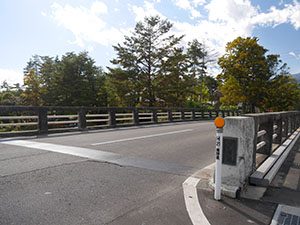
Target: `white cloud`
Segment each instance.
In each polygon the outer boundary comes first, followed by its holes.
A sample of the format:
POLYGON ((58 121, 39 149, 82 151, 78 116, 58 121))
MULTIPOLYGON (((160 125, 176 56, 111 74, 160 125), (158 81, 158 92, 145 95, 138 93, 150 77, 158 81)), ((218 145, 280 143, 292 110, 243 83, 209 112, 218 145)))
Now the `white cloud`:
POLYGON ((165 16, 163 15, 157 10, 156 9, 153 2, 145 1, 143 6, 141 6, 133 5, 129 4, 129 10, 133 12, 135 16, 135 20, 136 22, 143 21, 145 17, 154 16, 158 15, 162 18, 165 18, 165 16))
POLYGON ((300 60, 300 54, 297 54, 293 52, 289 52, 289 55, 293 56, 295 59, 300 60))
POLYGON ((261 13, 256 16, 252 19, 253 24, 259 25, 274 26, 274 27, 280 24, 287 23, 289 23, 294 26, 295 30, 300 28, 300 3, 296 1, 295 1, 291 4, 285 4, 283 8, 279 9, 273 6, 269 9, 269 11, 265 13, 261 13))
POLYGON ((191 8, 191 4, 190 4, 189 0, 176 0, 175 5, 181 8, 186 10, 191 8))
POLYGON ((23 73, 20 71, 12 69, 6 69, 0 68, 0 84, 2 84, 4 80, 5 81, 10 85, 18 83, 22 85, 23 83, 23 73))
POLYGON ((128 31, 125 29, 110 27, 108 25, 101 16, 108 14, 108 8, 103 2, 97 1, 92 4, 90 8, 84 7, 82 6, 74 7, 68 4, 62 5, 55 3, 52 6, 52 17, 57 23, 73 33, 75 37, 75 41, 72 42, 82 47, 86 47, 86 43, 95 43, 107 46, 114 44, 120 41, 124 34, 128 31))
POLYGON ((176 6, 182 9, 186 10, 190 12, 190 16, 192 20, 193 19, 201 17, 201 13, 196 9, 197 6, 202 5, 206 2, 202 0, 193 0, 192 2, 188 0, 173 0, 176 6))

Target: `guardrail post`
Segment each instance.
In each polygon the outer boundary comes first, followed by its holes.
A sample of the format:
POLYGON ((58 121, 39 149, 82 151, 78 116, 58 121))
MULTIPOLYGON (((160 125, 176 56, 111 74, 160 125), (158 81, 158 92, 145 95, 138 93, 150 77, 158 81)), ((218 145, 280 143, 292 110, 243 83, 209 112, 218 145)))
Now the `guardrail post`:
POLYGON ((81 108, 78 113, 78 129, 81 130, 85 130, 87 126, 86 115, 86 110, 83 108, 81 108))
POLYGON ((288 135, 288 117, 284 116, 283 120, 282 118, 283 122, 283 128, 282 135, 285 141, 287 139, 288 135))
POLYGON ((181 120, 184 121, 185 119, 185 110, 183 108, 181 111, 181 120))
POLYGON ((114 108, 110 108, 108 109, 109 111, 109 126, 111 127, 115 127, 116 125, 116 110, 114 108))
POLYGON ((223 118, 225 118, 225 113, 223 109, 221 112, 223 118))
POLYGON ((173 118, 172 111, 170 108, 168 111, 168 120, 169 122, 173 122, 173 118))
POLYGON ((267 142, 266 143, 266 145, 261 149, 260 153, 268 155, 271 155, 272 151, 273 135, 273 118, 271 118, 268 120, 269 121, 262 124, 261 123, 260 130, 265 130, 266 132, 266 133, 263 137, 263 141, 267 142))
POLYGON ((210 109, 209 112, 209 118, 212 118, 212 113, 210 109))
POLYGON ((204 116, 204 112, 205 111, 201 110, 201 118, 204 119, 205 115, 204 116))
POLYGON ((155 109, 152 110, 153 116, 153 123, 158 123, 157 110, 155 109))
POLYGON ((216 118, 219 116, 219 111, 217 110, 215 110, 216 118))
POLYGON ((195 109, 192 109, 192 120, 196 120, 196 118, 195 109))
POLYGON ((278 136, 274 139, 274 143, 277 144, 281 144, 282 142, 282 132, 283 134, 282 129, 282 118, 280 117, 281 118, 276 120, 277 130, 276 128, 275 132, 277 135, 278 136))
POLYGON ((134 125, 139 125, 139 112, 137 108, 134 108, 132 112, 133 114, 133 121, 134 125))
POLYGON ((48 109, 43 107, 39 107, 38 110, 38 133, 41 134, 47 134, 48 132, 48 120, 47 116, 48 112, 48 109))

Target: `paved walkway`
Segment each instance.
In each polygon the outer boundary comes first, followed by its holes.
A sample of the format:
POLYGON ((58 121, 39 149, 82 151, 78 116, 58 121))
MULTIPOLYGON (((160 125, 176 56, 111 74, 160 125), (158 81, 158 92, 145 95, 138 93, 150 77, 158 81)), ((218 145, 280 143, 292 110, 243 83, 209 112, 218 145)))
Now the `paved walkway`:
POLYGON ((213 198, 213 191, 208 188, 203 188, 203 185, 199 184, 201 188, 198 188, 198 196, 199 202, 204 213, 211 225, 243 225, 247 224, 268 225, 272 224, 273 225, 300 225, 300 218, 296 215, 300 216, 300 139, 299 139, 276 175, 274 179, 261 198, 255 200, 243 198, 235 199, 228 198, 223 196, 221 201, 215 201, 213 198), (277 217, 276 221, 272 221, 273 217, 277 217))

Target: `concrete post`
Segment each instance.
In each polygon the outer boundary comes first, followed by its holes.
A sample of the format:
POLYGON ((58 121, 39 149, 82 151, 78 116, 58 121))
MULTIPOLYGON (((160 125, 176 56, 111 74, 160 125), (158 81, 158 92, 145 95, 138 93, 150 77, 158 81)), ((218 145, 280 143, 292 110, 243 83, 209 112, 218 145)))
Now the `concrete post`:
POLYGON ((195 109, 192 109, 192 120, 196 120, 195 109))
POLYGON ((153 123, 158 123, 157 110, 155 109, 152 110, 153 116, 153 123))
POLYGON ((234 117, 225 117, 225 126, 223 132, 224 137, 223 142, 222 182, 222 189, 225 194, 231 197, 236 197, 237 191, 245 185, 255 166, 254 148, 255 130, 255 120, 251 117, 247 117, 238 116, 234 117))
POLYGON ((209 118, 212 118, 212 113, 213 112, 209 111, 209 118))
POLYGON ((111 127, 115 127, 116 125, 116 110, 114 108, 110 108, 109 111, 109 126, 111 127))
POLYGON ((271 155, 272 151, 273 135, 274 132, 273 127, 273 120, 271 117, 268 121, 260 125, 259 131, 260 130, 265 130, 266 132, 266 133, 263 137, 263 141, 267 142, 266 143, 266 145, 259 150, 259 154, 260 153, 267 155, 271 155))
POLYGON ((82 108, 81 108, 78 113, 78 129, 81 130, 85 130, 87 126, 86 117, 86 110, 82 108))
POLYGON ((133 114, 133 121, 134 125, 139 125, 139 116, 138 109, 136 108, 134 108, 132 112, 133 114))
MULTIPOLYGON (((227 111, 222 110, 222 117, 225 118, 226 116, 226 112, 227 111)), ((227 116, 231 116, 229 115, 227 115, 227 116)))
POLYGON ((274 139, 274 143, 277 144, 281 144, 282 142, 282 132, 283 134, 282 130, 282 126, 283 128, 282 123, 282 118, 281 118, 277 120, 276 119, 277 130, 276 128, 275 132, 277 135, 278 136, 274 139))
POLYGON ((173 118, 172 111, 170 108, 168 111, 168 120, 169 122, 173 122, 173 118))
POLYGON ((183 108, 181 111, 181 120, 184 121, 185 119, 185 110, 183 108))
POLYGON ((48 120, 47 116, 48 112, 47 108, 40 107, 38 110, 38 133, 41 134, 47 134, 48 132, 48 120))

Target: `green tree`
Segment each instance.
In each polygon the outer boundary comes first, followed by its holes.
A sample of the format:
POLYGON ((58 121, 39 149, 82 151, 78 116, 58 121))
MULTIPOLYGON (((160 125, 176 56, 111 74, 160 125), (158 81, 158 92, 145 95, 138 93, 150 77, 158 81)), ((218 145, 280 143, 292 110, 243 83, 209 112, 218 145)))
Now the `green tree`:
POLYGON ((296 109, 300 101, 300 87, 296 80, 291 76, 289 75, 282 74, 278 76, 277 76, 273 79, 271 81, 268 94, 268 101, 266 101, 265 105, 266 109, 274 111, 285 111, 292 110, 296 109))
POLYGON ((157 95, 161 101, 161 105, 176 107, 181 107, 185 106, 188 95, 192 92, 192 89, 194 85, 194 78, 188 75, 188 66, 186 60, 186 56, 183 52, 183 48, 174 48, 170 50, 168 58, 162 63, 160 71, 156 81, 156 86, 159 87, 157 95))
POLYGON ((14 86, 9 85, 5 80, 0 86, 0 105, 19 105, 22 103, 21 96, 22 90, 19 84, 18 83, 13 85, 14 86))
POLYGON ((130 106, 138 106, 138 105, 140 101, 140 93, 142 93, 143 89, 141 85, 138 83, 140 83, 136 73, 135 73, 131 71, 126 71, 119 68, 115 68, 115 69, 110 68, 110 70, 107 76, 106 83, 106 90, 108 94, 108 105, 111 106, 121 106, 125 107, 130 106))
MULTIPOLYGON (((234 89, 241 95, 243 102, 244 110, 254 112, 256 108, 264 109, 264 105, 268 96, 268 88, 270 83, 270 79, 278 74, 285 69, 285 65, 280 66, 281 62, 278 55, 266 55, 267 49, 258 44, 258 38, 243 38, 239 37, 226 45, 226 53, 220 58, 218 62, 222 70, 222 71, 219 77, 224 82, 226 87, 233 86, 234 83, 239 85, 234 89), (227 81, 231 81, 231 85, 226 85, 227 81)), ((223 100, 228 98, 229 91, 223 93, 223 100)))
MULTIPOLYGON (((177 37, 168 34, 173 25, 168 20, 163 20, 158 16, 154 17, 146 17, 143 22, 138 22, 131 36, 125 36, 125 40, 122 45, 120 44, 113 46, 117 54, 116 59, 112 60, 112 63, 118 66, 123 70, 130 74, 137 74, 140 85, 144 88, 140 94, 141 104, 147 104, 150 106, 155 106, 157 98, 157 93, 162 87, 156 86, 157 78, 160 73, 161 67, 164 62, 168 60, 170 52, 178 45, 183 36, 177 37)), ((140 92, 140 87, 133 92, 140 92)))
MULTIPOLYGON (((53 58, 48 56, 34 56, 27 64, 26 68, 24 69, 25 75, 29 76, 28 82, 25 86, 25 93, 31 93, 31 90, 34 86, 40 90, 36 92, 41 94, 41 102, 45 105, 85 106, 107 106, 107 96, 104 89, 105 83, 105 74, 100 67, 97 67, 94 60, 90 57, 89 57, 87 52, 82 52, 78 54, 71 52, 63 55, 60 60, 58 57, 53 58), (39 82, 41 85, 34 84, 34 82, 39 82), (30 74, 32 70, 36 74, 30 74)), ((27 102, 30 100, 27 97, 27 102)))
POLYGON ((28 105, 39 106, 43 104, 42 99, 42 85, 40 79, 40 77, 36 74, 35 70, 31 70, 26 74, 24 76, 24 87, 25 89, 21 95, 25 104, 28 105))

